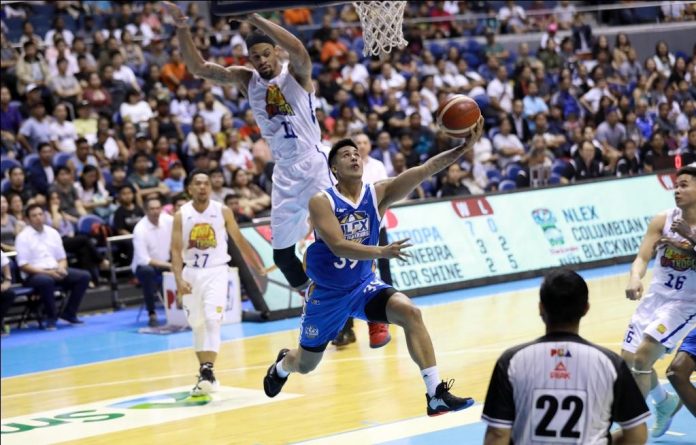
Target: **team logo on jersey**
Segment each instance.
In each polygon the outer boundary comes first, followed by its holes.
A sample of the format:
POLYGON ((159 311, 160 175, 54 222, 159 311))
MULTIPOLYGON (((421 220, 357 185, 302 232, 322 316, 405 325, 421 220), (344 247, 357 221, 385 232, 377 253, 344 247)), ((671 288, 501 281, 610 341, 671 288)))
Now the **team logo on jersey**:
POLYGON ((535 223, 540 226, 547 240, 551 246, 559 246, 564 244, 564 240, 563 233, 556 226, 557 219, 551 210, 544 208, 540 208, 532 211, 532 217, 535 223))
POLYGON ((565 380, 570 379, 570 374, 567 370, 567 369, 563 363, 564 362, 558 362, 553 371, 551 371, 550 376, 551 379, 563 379, 565 380))
POLYGON ((568 357, 568 358, 572 357, 572 356, 569 350, 562 348, 557 348, 559 349, 552 348, 550 352, 551 357, 568 357))
POLYGON ((370 229, 369 218, 366 212, 362 211, 354 211, 356 212, 349 213, 339 218, 339 222, 346 240, 361 243, 370 236, 370 229))
POLYGON ((664 334, 666 332, 666 328, 665 325, 661 324, 659 324, 657 328, 657 330, 660 334, 664 334))
POLYGON ((681 272, 689 270, 696 271, 696 256, 687 252, 676 249, 671 246, 667 245, 660 259, 660 265, 663 267, 672 269, 681 272))
POLYGON ((317 327, 309 325, 305 327, 305 335, 309 338, 316 338, 319 334, 319 330, 317 327))
POLYGON ((295 114, 291 106, 287 101, 280 89, 276 84, 270 84, 267 90, 266 97, 266 111, 269 119, 271 119, 277 115, 290 116, 294 116, 295 114))
POLYGON ((211 248, 215 248, 217 245, 215 231, 211 225, 207 223, 196 223, 189 234, 188 248, 193 248, 201 250, 205 250, 211 248))

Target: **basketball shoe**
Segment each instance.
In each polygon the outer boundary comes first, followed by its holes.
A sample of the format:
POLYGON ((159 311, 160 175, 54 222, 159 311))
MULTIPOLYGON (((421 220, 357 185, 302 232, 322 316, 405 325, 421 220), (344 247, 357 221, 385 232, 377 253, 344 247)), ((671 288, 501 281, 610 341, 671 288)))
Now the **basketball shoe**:
POLYGON ((374 349, 383 347, 390 342, 391 338, 388 325, 383 323, 368 322, 369 333, 370 339, 370 347, 374 349))
POLYGON ((272 398, 279 394, 283 386, 287 382, 287 377, 281 378, 277 373, 276 366, 285 356, 290 350, 285 348, 280 350, 276 360, 268 369, 263 381, 264 391, 268 397, 272 398))
POLYGON ((213 364, 209 362, 201 364, 197 383, 191 391, 192 396, 206 395, 216 391, 219 389, 219 383, 215 377, 213 370, 213 364))
POLYGON ((432 398, 426 392, 427 408, 427 415, 432 417, 447 413, 447 412, 463 410, 473 405, 475 401, 471 398, 460 398, 450 393, 454 380, 452 379, 446 382, 444 380, 437 386, 435 394, 432 398))
POLYGON ((682 406, 680 398, 675 394, 667 392, 667 397, 662 402, 654 404, 655 410, 655 422, 651 430, 651 436, 656 438, 665 434, 670 427, 673 417, 682 406))

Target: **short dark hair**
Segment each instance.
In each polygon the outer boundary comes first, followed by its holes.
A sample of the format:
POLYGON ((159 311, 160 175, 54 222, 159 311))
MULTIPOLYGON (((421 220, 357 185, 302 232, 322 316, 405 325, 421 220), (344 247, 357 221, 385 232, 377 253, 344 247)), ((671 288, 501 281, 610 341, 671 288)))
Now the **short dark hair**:
POLYGON ((217 167, 208 171, 208 175, 211 176, 214 174, 219 174, 224 175, 224 172, 222 168, 221 167, 217 167))
POLYGON ((173 204, 181 200, 188 201, 188 198, 185 193, 182 192, 177 194, 172 198, 172 202, 173 204))
POLYGON ((196 175, 201 174, 208 176, 210 179, 210 173, 208 170, 195 168, 188 175, 186 179, 184 184, 185 188, 189 186, 191 182, 196 175))
POLYGON ((347 138, 338 141, 333 145, 329 153, 328 158, 328 163, 331 168, 335 158, 339 150, 344 147, 348 146, 357 148, 356 144, 351 138, 347 138))
POLYGON ((16 165, 9 169, 9 176, 11 176, 15 170, 18 170, 24 173, 24 168, 20 166, 16 165))
POLYGON ((138 152, 134 154, 132 158, 133 164, 137 163, 137 162, 140 158, 144 158, 148 161, 150 161, 150 157, 145 153, 141 152, 138 152))
POLYGON ((36 208, 38 208, 42 210, 43 212, 43 208, 40 205, 36 203, 32 203, 25 207, 24 212, 25 217, 29 218, 29 216, 30 212, 36 208))
POLYGON ((55 168, 55 174, 56 178, 62 171, 65 171, 72 175, 72 171, 71 170, 68 166, 64 165, 61 165, 55 168))
POLYGON ((117 194, 120 195, 121 193, 124 189, 128 189, 132 191, 135 195, 136 192, 135 187, 129 183, 126 183, 118 188, 117 194))
POLYGON ((149 194, 147 198, 145 199, 144 204, 144 208, 146 211, 149 207, 149 203, 153 201, 158 201, 162 206, 162 200, 161 196, 157 193, 153 193, 155 194, 149 194))
POLYGON ((77 145, 85 143, 89 144, 88 140, 84 137, 80 137, 75 140, 75 144, 77 145))
POLYGON ((686 165, 688 166, 681 167, 677 172, 677 176, 684 175, 690 175, 694 177, 696 180, 696 166, 690 165, 686 165))
POLYGON ((39 152, 46 146, 50 147, 48 148, 53 148, 51 144, 47 142, 40 142, 37 148, 37 152, 39 152))
POLYGON ((546 324, 572 323, 578 322, 585 312, 587 306, 589 293, 587 285, 583 278, 578 274, 571 270, 562 268, 553 270, 546 275, 540 289, 540 300, 544 307, 546 314, 546 324))
POLYGON ((245 41, 247 49, 251 49, 251 47, 257 44, 264 43, 269 44, 275 47, 275 43, 272 38, 262 33, 257 31, 252 33, 247 37, 245 41))
POLYGON ((239 194, 233 191, 233 192, 226 194, 223 200, 224 203, 226 203, 230 200, 233 199, 237 199, 240 197, 239 194))

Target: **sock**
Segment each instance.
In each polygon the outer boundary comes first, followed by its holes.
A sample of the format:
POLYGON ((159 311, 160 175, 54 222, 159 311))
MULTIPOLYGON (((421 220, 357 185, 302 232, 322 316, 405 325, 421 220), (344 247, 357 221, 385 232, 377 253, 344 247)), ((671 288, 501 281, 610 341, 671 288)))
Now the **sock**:
POLYGON ((659 403, 665 400, 667 396, 667 393, 665 389, 659 383, 655 388, 650 391, 650 394, 655 402, 655 403, 659 403))
POLYGON ((290 372, 284 370, 282 366, 284 359, 277 363, 276 364, 276 371, 277 375, 281 378, 287 378, 290 373, 290 372))
POLYGON ((431 397, 435 396, 436 389, 440 382, 440 378, 439 373, 437 366, 432 367, 421 370, 421 374, 425 383, 427 391, 427 394, 431 397))

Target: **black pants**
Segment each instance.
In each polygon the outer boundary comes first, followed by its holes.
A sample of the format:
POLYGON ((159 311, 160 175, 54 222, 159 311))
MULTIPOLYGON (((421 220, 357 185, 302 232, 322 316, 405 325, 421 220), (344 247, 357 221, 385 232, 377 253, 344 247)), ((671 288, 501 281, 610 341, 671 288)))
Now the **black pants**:
POLYGON ((0 293, 0 330, 2 327, 1 325, 8 311, 12 305, 16 296, 12 289, 5 290, 0 293))
POLYGON ((92 280, 97 284, 99 277, 99 271, 98 267, 102 260, 95 246, 87 235, 74 235, 76 236, 62 238, 64 248, 66 252, 77 258, 77 267, 85 270, 89 272, 92 280))
POLYGON ((55 300, 55 292, 56 286, 60 286, 70 294, 62 315, 67 318, 72 318, 77 316, 78 309, 88 287, 90 276, 88 272, 80 269, 68 268, 68 274, 61 280, 57 280, 45 274, 34 274, 25 280, 26 285, 35 289, 40 296, 42 301, 47 319, 52 320, 56 320, 58 316, 55 300))

